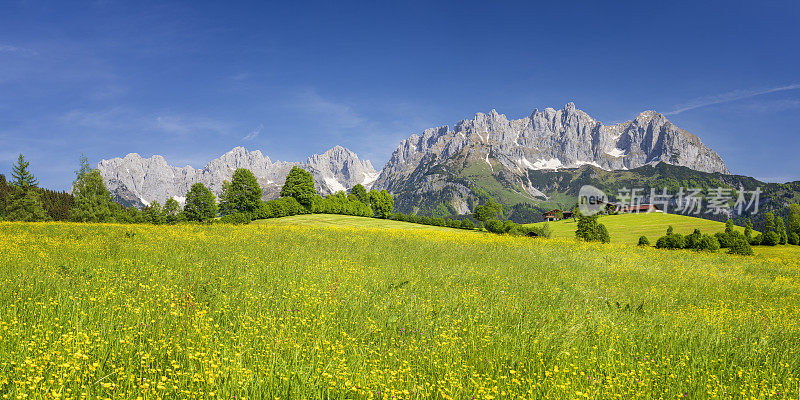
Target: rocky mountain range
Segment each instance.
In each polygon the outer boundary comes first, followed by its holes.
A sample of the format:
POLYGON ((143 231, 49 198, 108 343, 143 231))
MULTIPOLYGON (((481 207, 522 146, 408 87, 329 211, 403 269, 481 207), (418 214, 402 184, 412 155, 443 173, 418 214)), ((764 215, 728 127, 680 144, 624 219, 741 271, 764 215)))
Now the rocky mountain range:
POLYGON ((589 166, 605 170, 626 170, 661 163, 687 167, 697 171, 728 174, 728 169, 720 156, 701 142, 699 138, 677 127, 656 111, 644 111, 631 121, 606 126, 569 103, 562 109, 534 110, 529 117, 511 120, 493 110, 487 114, 479 113, 472 119, 459 121, 452 128, 445 126, 428 129, 401 142, 381 172, 374 187, 394 193, 399 200, 398 208, 406 212, 424 212, 443 207, 462 214, 471 208, 470 200, 480 193, 503 199, 508 203, 547 201, 549 197, 529 176, 530 171, 551 170, 589 166))
POLYGON ((361 161, 353 151, 337 146, 321 154, 310 156, 304 163, 278 161, 273 163, 270 158, 257 150, 249 151, 242 147, 237 147, 210 162, 202 169, 196 169, 190 166, 180 167, 170 166, 162 156, 156 155, 149 158, 144 158, 134 152, 123 157, 100 161, 97 166, 107 186, 117 202, 127 206, 143 207, 153 201, 157 201, 162 204, 168 199, 173 197, 183 204, 185 194, 194 183, 201 182, 211 189, 217 195, 221 194, 223 180, 230 180, 235 168, 245 168, 251 170, 256 177, 263 191, 263 199, 267 200, 277 197, 288 173, 293 166, 298 166, 312 172, 318 192, 325 194, 348 189, 358 183, 370 188, 379 174, 368 161, 361 161))
POLYGON ((202 182, 218 195, 224 179, 229 179, 236 168, 249 168, 263 187, 265 199, 277 197, 286 175, 293 166, 305 168, 314 176, 318 191, 323 194, 349 189, 357 183, 378 189, 385 189, 394 195, 397 209, 406 212, 466 214, 476 200, 489 196, 508 204, 550 201, 553 195, 552 187, 543 187, 530 175, 534 171, 553 171, 586 167, 609 171, 626 170, 662 163, 686 167, 699 172, 729 174, 728 169, 720 156, 701 142, 699 138, 677 127, 656 111, 644 111, 631 121, 606 126, 568 102, 562 109, 535 110, 527 117, 511 120, 493 110, 456 123, 453 127, 443 126, 427 129, 402 141, 379 174, 368 161, 361 161, 356 154, 340 146, 310 157, 304 162, 273 162, 259 151, 251 151, 238 147, 210 162, 202 169, 169 166, 164 158, 157 155, 146 159, 134 154, 100 162, 98 166, 109 188, 120 203, 138 206, 175 197, 180 201, 193 183, 202 182))

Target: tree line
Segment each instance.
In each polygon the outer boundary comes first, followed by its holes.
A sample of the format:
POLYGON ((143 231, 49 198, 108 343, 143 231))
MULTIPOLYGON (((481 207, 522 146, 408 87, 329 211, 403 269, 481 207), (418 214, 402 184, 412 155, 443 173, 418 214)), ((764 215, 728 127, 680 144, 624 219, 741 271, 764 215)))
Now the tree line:
POLYGON ((224 181, 219 199, 202 183, 194 183, 186 194, 183 207, 175 198, 167 199, 163 205, 156 201, 150 202, 141 210, 135 207, 124 207, 114 201, 104 182, 99 170, 91 168, 86 157, 81 157, 71 193, 46 190, 38 187, 38 181, 30 171, 30 163, 20 154, 12 169, 13 181, 7 182, 4 175, 0 175, 0 219, 15 221, 59 221, 169 224, 188 221, 201 222, 217 221, 231 223, 247 223, 251 220, 312 213, 340 214, 384 218, 390 218, 393 208, 393 200, 389 192, 372 190, 368 192, 362 184, 356 184, 349 193, 341 191, 323 197, 316 192, 312 175, 299 167, 292 168, 280 193, 280 198, 265 202, 261 200, 262 190, 252 172, 242 168, 235 170, 230 181, 224 181))

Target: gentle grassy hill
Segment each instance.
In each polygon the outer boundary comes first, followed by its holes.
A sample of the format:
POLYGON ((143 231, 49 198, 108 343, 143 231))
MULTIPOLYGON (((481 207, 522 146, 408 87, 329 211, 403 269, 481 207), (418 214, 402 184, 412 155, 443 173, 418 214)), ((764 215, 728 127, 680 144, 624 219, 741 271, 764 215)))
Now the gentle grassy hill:
POLYGON ((60 398, 337 399, 474 399, 795 398, 800 379, 800 271, 795 261, 652 249, 620 244, 591 244, 562 239, 545 240, 447 230, 283 225, 274 221, 243 226, 201 225, 164 226, 56 223, 0 223, 0 392, 11 398, 60 398))
MULTIPOLYGON (((695 228, 700 228, 701 232, 711 234, 724 231, 725 227, 724 223, 680 215, 657 213, 648 214, 626 214, 601 217, 600 221, 606 225, 612 237, 612 242, 633 245, 637 245, 639 236, 645 234, 654 246, 656 239, 665 234, 668 226, 672 224, 676 233, 687 234, 692 233, 695 228)), ((339 215, 313 214, 261 220, 255 221, 251 224, 273 226, 341 227, 393 229, 450 232, 459 232, 465 234, 488 234, 484 231, 472 231, 372 218, 339 215)), ((800 246, 754 246, 754 251, 758 257, 789 259, 800 259, 800 246)), ((553 232, 553 238, 573 240, 576 222, 570 219, 549 223, 553 232)), ((736 227, 737 230, 743 231, 742 227, 736 227)), ((718 253, 724 254, 724 249, 718 253)))
MULTIPOLYGON (((275 226, 298 226, 321 227, 340 227, 373 228, 436 231, 458 231, 466 233, 470 231, 451 228, 426 225, 383 219, 342 215, 324 214, 309 214, 278 218, 257 220, 251 224, 275 226)), ((479 231, 471 231, 476 233, 479 231)))
MULTIPOLYGON (((653 245, 657 239, 665 234, 668 226, 673 226, 675 233, 686 234, 692 233, 696 227, 703 233, 712 234, 725 231, 725 223, 676 214, 654 213, 637 214, 604 215, 599 218, 599 222, 605 225, 609 232, 614 243, 637 244, 640 236, 645 235, 653 245)), ((548 223, 553 231, 553 237, 560 238, 574 238, 577 223, 572 218, 548 223)), ((742 232, 742 227, 735 227, 742 232)), ((533 224, 540 225, 545 223, 533 224)))
MULTIPOLYGON (((676 214, 654 213, 644 213, 642 214, 625 214, 600 216, 599 222, 605 225, 609 232, 613 243, 636 245, 640 236, 645 235, 650 241, 651 245, 655 245, 656 240, 665 234, 668 226, 673 226, 674 232, 686 235, 692 233, 696 227, 703 233, 712 234, 725 231, 725 223, 676 214)), ((800 246, 786 245, 782 246, 753 246, 756 255, 761 257, 791 259, 800 259, 800 246)), ((554 238, 574 239, 577 223, 571 219, 549 222, 554 238)), ((744 228, 736 226, 735 229, 743 232, 744 228)), ((546 223, 538 223, 532 225, 541 225, 546 223)), ((724 248, 719 253, 725 253, 724 248)))

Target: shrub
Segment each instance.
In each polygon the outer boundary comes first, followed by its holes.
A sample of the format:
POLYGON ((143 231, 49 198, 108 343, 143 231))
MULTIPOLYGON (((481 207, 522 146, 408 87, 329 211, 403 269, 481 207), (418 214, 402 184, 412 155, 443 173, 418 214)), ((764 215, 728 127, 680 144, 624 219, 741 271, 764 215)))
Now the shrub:
POLYGON ((495 219, 491 219, 493 220, 486 221, 485 226, 486 230, 493 233, 505 233, 504 228, 504 224, 500 221, 495 219))
POLYGON ((546 238, 550 238, 552 234, 552 230, 550 224, 546 223, 539 228, 540 237, 541 236, 546 238))
POLYGON ((638 243, 639 246, 649 246, 650 244, 650 243, 647 237, 643 235, 641 236, 640 237, 638 243))
POLYGON ((459 226, 463 229, 471 230, 475 229, 475 224, 469 219, 465 219, 461 222, 461 226, 459 226))
POLYGON ((696 249, 698 244, 698 243, 702 237, 702 236, 699 229, 694 229, 693 233, 684 237, 685 241, 684 248, 692 249, 696 249))
POLYGON ((787 242, 792 245, 796 245, 800 244, 800 238, 796 232, 790 232, 788 235, 788 237, 787 242))
POLYGON ((334 214, 372 217, 374 213, 371 207, 367 204, 361 202, 354 196, 348 196, 342 191, 323 197, 316 195, 312 198, 311 207, 311 212, 315 213, 334 214))
POLYGON ((659 238, 656 243, 656 248, 665 249, 683 249, 685 246, 685 238, 680 234, 669 234, 671 235, 666 235, 659 238))
POLYGON ((749 255, 753 255, 753 251, 750 245, 746 239, 743 237, 734 241, 728 251, 728 254, 749 255))
POLYGON ((309 211, 293 197, 284 197, 277 199, 268 201, 261 204, 253 217, 255 219, 277 218, 302 214, 307 214, 309 211))
POLYGON ((752 237, 750 241, 748 242, 752 245, 761 245, 763 241, 763 234, 760 234, 760 233, 753 237, 752 237))
POLYGON ((595 215, 590 216, 579 216, 576 232, 576 238, 588 241, 599 241, 603 243, 606 243, 610 242, 610 236, 606 228, 603 224, 597 222, 599 216, 595 215))
POLYGON ((722 248, 729 248, 737 237, 732 234, 724 232, 719 232, 715 234, 714 235, 721 247, 722 248))
POLYGON ((232 224, 247 224, 251 222, 251 214, 243 212, 238 212, 236 213, 229 214, 222 216, 219 220, 215 221, 219 223, 232 224))
POLYGON ((764 232, 761 243, 762 245, 773 246, 779 244, 781 238, 779 234, 777 232, 773 231, 769 231, 765 233, 764 232))
POLYGON ((720 245, 717 239, 713 236, 707 234, 703 234, 700 239, 696 241, 694 246, 692 249, 699 251, 715 252, 720 249, 720 245))

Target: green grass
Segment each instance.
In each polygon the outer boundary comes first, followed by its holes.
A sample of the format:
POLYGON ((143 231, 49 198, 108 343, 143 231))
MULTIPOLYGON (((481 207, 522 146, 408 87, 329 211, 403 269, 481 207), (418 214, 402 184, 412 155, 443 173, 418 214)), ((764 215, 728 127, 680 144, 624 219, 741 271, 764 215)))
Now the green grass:
MULTIPOLYGON (((608 230, 613 243, 636 245, 640 236, 645 235, 653 246, 657 239, 665 234, 668 226, 673 226, 674 232, 686 235, 692 233, 696 227, 703 233, 712 234, 725 231, 725 223, 676 214, 654 213, 645 213, 643 214, 625 214, 600 216, 599 222, 603 223, 608 230)), ((754 246, 753 249, 757 256, 762 257, 793 259, 800 259, 800 246, 786 245, 782 246, 754 246)), ((549 222, 554 238, 574 238, 577 223, 571 219, 561 220, 562 221, 549 222)), ((744 228, 736 226, 735 229, 743 232, 744 228)), ((546 223, 538 223, 533 225, 541 225, 546 223)), ((724 253, 724 248, 719 253, 724 253)))
POLYGON ((273 226, 297 226, 320 227, 338 227, 371 228, 412 230, 435 231, 459 231, 467 233, 472 232, 478 233, 478 231, 470 231, 451 228, 426 225, 383 219, 331 214, 309 214, 278 218, 257 220, 251 223, 253 224, 273 226))
MULTIPOLYGON (((702 233, 714 234, 725 230, 725 223, 676 214, 656 213, 644 213, 642 214, 625 214, 600 216, 599 222, 605 225, 615 243, 637 244, 640 236, 645 235, 654 244, 656 239, 666 234, 667 226, 673 226, 674 232, 686 235, 692 233, 695 228, 699 228, 702 233)), ((553 237, 574 238, 577 223, 572 218, 549 223, 553 233, 553 237)), ((735 227, 742 232, 742 227, 735 227)), ((540 225, 545 223, 537 223, 540 225)))
POLYGON ((309 216, 239 226, 217 225, 152 226, 55 223, 0 223, 0 393, 11 398, 67 398, 330 399, 681 398, 795 398, 800 380, 800 273, 795 259, 770 259, 651 249, 621 244, 588 244, 566 239, 534 239, 475 233, 374 220, 309 216), (324 226, 347 220, 355 227, 324 226))

